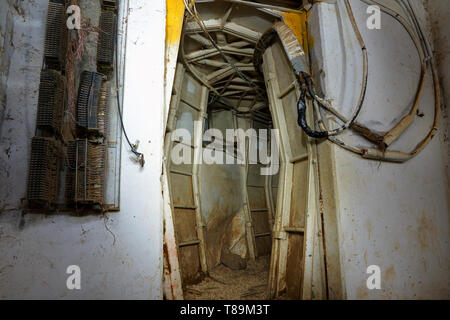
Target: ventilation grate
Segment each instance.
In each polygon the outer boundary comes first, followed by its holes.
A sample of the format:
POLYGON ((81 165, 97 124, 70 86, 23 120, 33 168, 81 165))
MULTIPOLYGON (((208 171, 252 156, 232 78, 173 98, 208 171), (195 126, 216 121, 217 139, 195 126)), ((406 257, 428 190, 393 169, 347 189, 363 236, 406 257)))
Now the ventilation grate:
POLYGON ((97 64, 100 71, 108 71, 113 68, 114 60, 114 56, 116 40, 116 36, 117 20, 116 15, 113 11, 107 10, 103 10, 100 19, 100 26, 101 32, 100 32, 97 50, 97 64))
POLYGON ((108 119, 109 96, 110 90, 110 84, 108 81, 104 81, 102 85, 100 91, 99 104, 97 110, 97 123, 96 127, 98 132, 101 136, 106 137, 108 125, 107 119, 108 119))
POLYGON ((118 0, 102 0, 102 8, 106 10, 111 10, 116 11, 118 8, 118 0))
POLYGON ((56 141, 52 138, 40 137, 33 137, 31 145, 31 155, 29 169, 27 193, 27 198, 31 206, 35 205, 40 206, 50 205, 54 203, 56 199, 60 165, 60 149, 56 141))
POLYGON ((68 168, 66 180, 66 197, 67 201, 90 205, 95 204, 100 205, 104 204, 105 182, 106 154, 106 145, 86 140, 78 140, 69 142, 67 154, 68 154, 68 168))
POLYGON ((99 73, 84 71, 81 76, 80 84, 77 103, 77 127, 86 133, 91 133, 104 136, 106 133, 107 106, 109 102, 109 82, 102 82, 103 75, 99 73))
POLYGON ((48 6, 48 10, 45 41, 44 48, 44 60, 48 68, 59 70, 64 70, 65 57, 67 48, 67 30, 65 18, 65 5, 60 3, 53 2, 49 2, 48 6))
POLYGON ((40 82, 36 124, 38 128, 45 129, 60 133, 62 129, 64 100, 65 94, 65 87, 66 85, 65 78, 56 71, 47 69, 41 72, 40 82))

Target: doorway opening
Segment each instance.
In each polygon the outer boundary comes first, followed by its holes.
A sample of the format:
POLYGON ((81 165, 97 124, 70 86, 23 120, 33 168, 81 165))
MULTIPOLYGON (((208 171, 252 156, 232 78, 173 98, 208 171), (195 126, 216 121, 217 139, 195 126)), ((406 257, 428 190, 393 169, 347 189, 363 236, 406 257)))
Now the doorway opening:
POLYGON ((297 39, 306 33, 304 13, 284 13, 225 2, 197 3, 195 12, 187 12, 182 32, 166 130, 165 145, 165 248, 165 294, 168 299, 266 299, 281 298, 296 299, 311 298, 311 287, 316 286, 314 295, 320 297, 325 291, 320 239, 314 235, 320 234, 320 218, 317 213, 316 170, 314 145, 296 124, 299 89, 287 55, 279 38, 264 51, 262 65, 254 65, 255 47, 262 34, 277 22, 295 22, 291 29, 296 31, 297 39), (240 133, 244 135, 244 139, 237 139, 240 133))

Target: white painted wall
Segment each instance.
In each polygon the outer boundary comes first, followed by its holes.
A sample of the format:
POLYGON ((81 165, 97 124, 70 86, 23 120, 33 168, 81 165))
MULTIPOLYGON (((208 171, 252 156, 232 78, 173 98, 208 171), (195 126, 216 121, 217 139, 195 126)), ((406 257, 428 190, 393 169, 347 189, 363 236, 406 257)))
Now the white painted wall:
MULTIPOLYGON (((448 118, 449 114, 450 92, 450 31, 450 19, 447 18, 450 16, 450 3, 445 0, 426 0, 425 3, 428 13, 428 17, 432 28, 434 39, 434 45, 436 57, 438 63, 441 86, 441 90, 443 90, 444 103, 443 110, 443 117, 445 117, 447 121, 447 127, 442 126, 444 131, 444 138, 448 139, 450 127, 448 118)), ((450 156, 450 144, 447 144, 447 180, 450 184, 450 156)), ((449 188, 447 197, 450 198, 450 188, 449 188)))
MULTIPOLYGON (((160 180, 162 147, 164 32, 165 9, 163 0, 143 1, 131 0, 128 33, 124 119, 130 137, 141 140, 140 148, 146 155, 146 165, 143 170, 130 161, 125 143, 122 156, 121 212, 108 214, 108 221, 99 216, 78 217, 63 215, 21 215, 21 199, 25 194, 30 139, 34 131, 39 72, 42 61, 42 44, 47 1, 22 1, 24 18, 10 10, 14 22, 13 49, 9 51, 11 63, 7 86, 7 102, 0 129, 0 298, 83 298, 87 299, 118 298, 161 299, 162 270, 162 221, 160 180), (66 290, 66 267, 77 263, 82 269, 82 291, 66 290), (106 229, 105 222, 115 237, 106 229)), ((442 132, 417 158, 403 165, 388 164, 366 161, 336 148, 335 159, 337 168, 342 262, 348 298, 448 298, 448 244, 449 208, 444 167, 447 156, 442 132), (382 269, 382 291, 368 291, 365 286, 366 266, 377 263, 382 269)), ((378 120, 373 125, 383 127, 388 119, 377 119, 380 104, 386 102, 387 107, 394 106, 394 111, 403 110, 411 98, 418 70, 411 47, 400 28, 388 20, 384 31, 361 30, 368 46, 371 70, 368 98, 362 118, 378 120)), ((328 97, 336 97, 337 103, 348 102, 358 88, 360 57, 354 40, 346 40, 355 51, 347 53, 340 44, 340 30, 344 30, 345 39, 353 39, 353 32, 343 16, 344 9, 339 0, 338 6, 342 16, 337 16, 336 5, 318 4, 313 11, 310 25, 316 40, 314 55, 325 57, 324 64, 316 66, 323 69, 321 84, 328 97)), ((398 148, 408 147, 415 141, 415 133, 425 129, 431 116, 432 94, 429 78, 422 108, 426 115, 422 123, 398 142, 398 148)), ((353 3, 358 21, 361 26, 365 15, 359 0, 353 3)), ((4 13, 6 0, 0 0, 0 18, 4 13)))
MULTIPOLYGON (((65 299, 75 298, 90 299, 162 299, 162 199, 160 177, 162 164, 164 57, 165 17, 165 0, 146 1, 130 0, 124 96, 124 119, 128 134, 132 140, 140 140, 140 151, 145 154, 146 164, 143 170, 131 160, 129 150, 123 138, 121 185, 121 212, 108 214, 104 217, 95 215, 79 217, 62 214, 49 215, 33 214, 22 215, 22 199, 25 195, 30 142, 34 133, 40 69, 42 62, 47 0, 20 1, 20 6, 23 10, 23 17, 13 10, 9 11, 14 23, 12 38, 14 49, 9 51, 11 62, 7 85, 5 115, 0 122, 0 298, 20 299, 24 298, 65 299), (81 291, 69 291, 66 287, 66 267, 73 264, 79 265, 81 269, 81 291)), ((0 0, 1 17, 4 13, 6 0, 0 0)))
MULTIPOLYGON (((448 276, 449 260, 449 219, 448 186, 445 176, 445 164, 448 158, 448 145, 442 129, 426 149, 414 159, 404 164, 391 164, 364 160, 338 147, 334 148, 339 205, 338 210, 340 233, 341 263, 348 299, 412 299, 449 298, 448 276), (374 264, 380 266, 382 273, 382 290, 368 290, 366 286, 366 267, 374 264)), ((382 15, 382 30, 367 30, 365 22, 367 17, 366 8, 359 0, 351 0, 352 5, 369 53, 369 83, 366 101, 360 118, 363 123, 382 131, 392 126, 392 120, 403 115, 414 97, 420 70, 416 52, 402 27, 390 17, 382 15)), ((359 94, 361 77, 361 51, 348 19, 343 0, 332 4, 323 3, 315 6, 310 19, 310 31, 315 41, 312 54, 315 75, 320 74, 318 81, 327 97, 334 99, 335 106, 342 106, 341 111, 345 114, 350 114, 359 94)), ((431 77, 428 75, 420 109, 426 117, 416 119, 415 123, 392 148, 409 151, 427 134, 432 122, 434 103, 431 77)), ((363 145, 362 140, 347 135, 342 139, 363 145)), ((440 128, 444 128, 449 124, 441 122, 440 128)), ((394 1, 382 1, 393 6, 394 1)))
POLYGON ((450 30, 450 21, 448 18, 450 15, 450 6, 447 0, 426 0, 425 2, 429 17, 430 22, 432 26, 435 43, 436 57, 438 61, 440 69, 441 83, 444 89, 444 94, 446 102, 450 101, 450 55, 448 54, 450 49, 450 35, 448 31, 450 30))

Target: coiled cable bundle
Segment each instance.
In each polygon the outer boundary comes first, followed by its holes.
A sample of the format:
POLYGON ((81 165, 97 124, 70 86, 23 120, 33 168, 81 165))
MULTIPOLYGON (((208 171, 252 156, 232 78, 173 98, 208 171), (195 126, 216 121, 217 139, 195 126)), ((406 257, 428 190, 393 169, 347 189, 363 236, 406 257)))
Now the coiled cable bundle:
POLYGON ((405 116, 390 130, 383 135, 378 134, 372 130, 357 122, 357 118, 361 112, 366 95, 368 82, 368 53, 365 43, 357 25, 352 8, 348 0, 343 0, 352 26, 361 49, 362 59, 362 80, 359 98, 351 116, 347 118, 339 113, 338 109, 316 93, 312 79, 307 67, 308 63, 300 44, 292 31, 282 22, 275 23, 269 30, 264 33, 256 45, 254 61, 256 69, 260 70, 263 52, 273 43, 276 34, 280 38, 299 83, 300 91, 300 97, 297 104, 298 116, 297 123, 308 136, 317 139, 327 139, 343 148, 358 154, 367 159, 395 162, 404 162, 412 158, 422 151, 436 133, 439 119, 440 92, 435 60, 413 8, 409 0, 396 0, 403 6, 409 17, 410 22, 395 11, 373 0, 360 0, 369 5, 376 5, 385 13, 396 19, 404 28, 413 42, 419 54, 421 67, 421 74, 417 91, 410 112, 405 116), (435 98, 435 114, 433 126, 426 137, 420 142, 412 152, 403 152, 388 150, 392 143, 398 139, 414 121, 424 87, 427 65, 432 69, 435 98), (363 148, 349 145, 337 137, 347 129, 351 129, 373 144, 377 145, 379 149, 371 148, 363 148), (329 112, 338 118, 343 124, 335 129, 328 129, 322 118, 322 110, 329 112), (317 124, 313 126, 308 124, 306 115, 307 109, 307 97, 311 100, 317 124))

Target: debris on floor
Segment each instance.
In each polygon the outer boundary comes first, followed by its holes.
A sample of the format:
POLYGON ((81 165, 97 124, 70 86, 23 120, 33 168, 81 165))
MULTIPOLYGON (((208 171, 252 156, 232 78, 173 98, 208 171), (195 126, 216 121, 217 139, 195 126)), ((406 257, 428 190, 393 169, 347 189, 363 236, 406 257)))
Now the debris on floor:
POLYGON ((233 270, 227 267, 222 264, 211 270, 202 282, 194 285, 188 285, 185 290, 184 298, 187 300, 259 300, 266 299, 267 294, 268 272, 269 270, 270 256, 258 257, 255 261, 248 261, 247 268, 242 270, 233 270))

